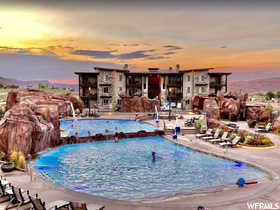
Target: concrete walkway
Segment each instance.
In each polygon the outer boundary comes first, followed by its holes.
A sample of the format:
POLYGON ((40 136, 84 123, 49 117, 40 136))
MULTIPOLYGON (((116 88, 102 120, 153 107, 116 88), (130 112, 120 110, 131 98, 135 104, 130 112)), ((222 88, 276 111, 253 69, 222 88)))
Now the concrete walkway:
MULTIPOLYGON (((61 200, 82 201, 88 204, 94 204, 105 205, 107 210, 172 210, 176 209, 180 210, 193 209, 197 209, 198 204, 213 210, 225 210, 248 209, 247 203, 258 202, 262 202, 274 205, 278 202, 280 205, 280 181, 279 177, 280 173, 280 136, 272 134, 268 134, 275 144, 275 148, 265 149, 246 149, 240 148, 228 149, 224 149, 212 144, 196 139, 194 135, 190 135, 178 136, 176 143, 186 146, 199 151, 239 161, 248 163, 268 172, 271 175, 267 178, 260 180, 258 184, 252 185, 248 185, 243 188, 238 188, 235 184, 213 188, 206 189, 189 193, 175 195, 153 199, 149 199, 140 201, 121 201, 94 196, 89 195, 69 190, 46 181, 38 176, 31 183, 29 175, 21 172, 14 172, 6 176, 10 182, 25 189, 30 189, 32 193, 39 193, 43 200, 48 201, 61 200)), ((242 122, 239 127, 246 127, 246 124, 242 122)), ((4 207, 4 204, 0 204, 0 209, 4 207)), ((165 136, 172 141, 171 136, 165 136)))

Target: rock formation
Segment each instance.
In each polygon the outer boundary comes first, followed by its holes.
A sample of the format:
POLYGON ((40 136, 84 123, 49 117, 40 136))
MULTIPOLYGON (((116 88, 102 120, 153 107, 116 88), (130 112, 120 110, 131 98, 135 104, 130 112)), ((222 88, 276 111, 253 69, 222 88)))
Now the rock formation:
POLYGON ((209 118, 219 120, 220 118, 220 110, 216 100, 214 99, 216 98, 207 98, 209 99, 205 99, 203 105, 203 110, 206 114, 207 118, 209 118))
POLYGON ((226 94, 223 92, 219 92, 216 97, 200 96, 195 96, 193 99, 193 107, 195 108, 202 109, 206 113, 209 118, 218 119, 222 118, 223 119, 228 119, 232 120, 243 119, 245 118, 246 106, 246 102, 248 98, 248 95, 241 92, 239 93, 234 93, 230 92, 226 94))
POLYGON ((154 112, 155 110, 155 108, 156 106, 159 111, 160 109, 160 101, 157 99, 148 99, 147 97, 143 96, 138 97, 140 96, 129 97, 125 94, 122 93, 118 95, 122 98, 121 103, 121 111, 124 112, 154 112))
POLYGON ((46 92, 34 89, 27 89, 25 90, 21 90, 17 92, 10 92, 7 99, 6 108, 7 112, 5 113, 4 117, 0 122, 0 151, 4 152, 8 154, 14 151, 21 151, 26 155, 30 153, 31 154, 41 151, 49 147, 55 146, 58 144, 60 137, 60 131, 59 118, 72 115, 71 104, 72 102, 74 109, 83 110, 83 103, 74 97, 69 95, 62 95, 46 93, 46 92))
POLYGON ((277 118, 274 123, 273 126, 273 131, 279 134, 280 132, 280 116, 278 117, 277 118))
POLYGON ((270 114, 266 111, 265 107, 261 106, 252 106, 247 108, 246 115, 248 120, 257 120, 263 122, 269 121, 270 117, 270 114))

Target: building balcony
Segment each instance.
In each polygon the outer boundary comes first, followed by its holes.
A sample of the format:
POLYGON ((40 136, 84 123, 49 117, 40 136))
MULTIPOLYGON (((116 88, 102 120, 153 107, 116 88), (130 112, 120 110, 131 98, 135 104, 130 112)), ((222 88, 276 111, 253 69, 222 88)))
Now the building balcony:
POLYGON ((102 93, 104 92, 100 93, 100 97, 103 98, 109 98, 113 96, 113 93, 102 93))
POLYGON ((95 87, 96 89, 97 85, 97 81, 96 83, 82 83, 78 84, 80 85, 80 87, 86 88, 91 87, 95 87))
POLYGON ((97 94, 92 95, 91 93, 90 95, 85 95, 87 96, 84 95, 79 97, 84 101, 91 100, 97 100, 97 94))
POLYGON ((127 88, 142 88, 142 84, 140 83, 129 83, 128 85, 127 83, 127 88))
POLYGON ((167 101, 171 101, 170 102, 174 101, 178 101, 182 100, 182 94, 180 93, 178 94, 173 94, 167 95, 167 101))
POLYGON ((210 82, 210 88, 220 88, 226 86, 226 83, 224 82, 210 82))
POLYGON ((207 86, 208 85, 208 81, 195 81, 195 86, 207 86))
POLYGON ((169 82, 167 83, 167 87, 182 87, 182 83, 178 81, 179 82, 169 82))

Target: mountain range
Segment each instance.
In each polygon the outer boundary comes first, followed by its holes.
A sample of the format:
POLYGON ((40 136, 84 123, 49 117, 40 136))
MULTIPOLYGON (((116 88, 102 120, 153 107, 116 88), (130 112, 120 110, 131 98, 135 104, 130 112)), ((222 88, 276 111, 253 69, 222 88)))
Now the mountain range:
POLYGON ((6 85, 10 84, 14 84, 24 88, 25 87, 30 86, 37 87, 40 83, 47 84, 48 84, 49 87, 66 88, 72 88, 76 89, 78 88, 78 84, 71 84, 55 83, 51 83, 47 80, 19 80, 11 78, 8 78, 0 77, 0 84, 6 85))
POLYGON ((243 90, 244 91, 250 93, 257 93, 271 91, 280 91, 280 77, 275 77, 271 78, 268 78, 252 80, 242 81, 230 81, 229 79, 228 86, 228 90, 235 91, 243 90))
MULTIPOLYGON (((272 78, 268 78, 252 80, 234 81, 228 81, 228 90, 233 91, 239 91, 240 89, 246 92, 251 93, 255 93, 271 91, 280 91, 280 77, 274 77, 272 78)), ((34 87, 38 86, 39 83, 49 84, 49 87, 68 88, 72 88, 76 89, 78 88, 78 84, 74 84, 56 83, 50 82, 47 80, 33 80, 27 81, 14 79, 12 78, 8 78, 0 77, 0 84, 5 84, 3 85, 11 84, 15 84, 21 87, 26 87, 30 85, 34 87)))

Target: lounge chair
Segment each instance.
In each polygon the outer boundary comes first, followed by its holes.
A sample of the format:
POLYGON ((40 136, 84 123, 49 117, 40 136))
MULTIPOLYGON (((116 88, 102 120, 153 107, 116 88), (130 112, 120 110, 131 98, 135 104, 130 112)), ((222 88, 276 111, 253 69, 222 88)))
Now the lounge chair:
POLYGON ((255 129, 256 132, 267 132, 271 131, 272 127, 272 123, 267 123, 267 125, 265 126, 260 126, 255 129))
POLYGON ((213 134, 215 135, 203 137, 202 136, 202 140, 204 140, 209 141, 214 139, 218 139, 221 131, 220 129, 216 129, 215 133, 213 134))
POLYGON ((62 200, 54 201, 46 205, 45 202, 42 202, 41 199, 38 198, 38 195, 34 196, 29 196, 29 198, 32 204, 33 208, 33 210, 54 210, 58 209, 62 210, 65 209, 69 209, 70 203, 70 202, 62 200))
POLYGON ((217 139, 215 139, 211 140, 211 143, 217 143, 226 142, 230 140, 228 137, 228 132, 224 132, 221 138, 217 139))
POLYGON ((239 142, 241 138, 238 136, 237 136, 230 142, 222 142, 218 144, 223 147, 229 146, 233 147, 237 145, 239 142))
POLYGON ((199 138, 206 137, 207 136, 211 136, 212 134, 213 129, 209 129, 205 132, 207 133, 201 134, 197 134, 196 137, 199 138))
POLYGON ((31 203, 30 199, 29 198, 29 191, 21 190, 23 189, 13 186, 12 185, 10 190, 6 190, 6 192, 10 198, 10 202, 9 203, 6 207, 5 210, 12 208, 17 207, 17 210, 20 207, 25 205, 31 203))
POLYGON ((11 187, 10 187, 9 183, 5 180, 0 180, 0 196, 1 200, 0 203, 2 203, 10 200, 10 196, 12 193, 11 187))
POLYGON ((74 202, 70 202, 70 204, 71 210, 102 210, 106 207, 105 206, 93 204, 89 204, 88 206, 84 203, 74 202))

